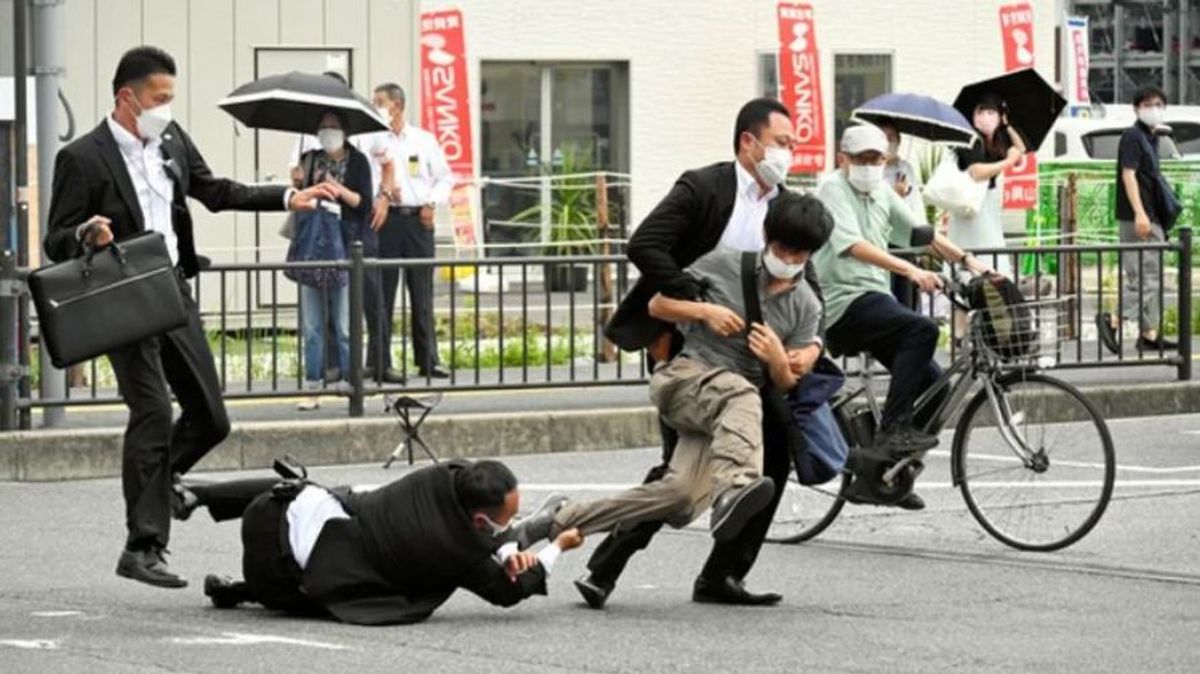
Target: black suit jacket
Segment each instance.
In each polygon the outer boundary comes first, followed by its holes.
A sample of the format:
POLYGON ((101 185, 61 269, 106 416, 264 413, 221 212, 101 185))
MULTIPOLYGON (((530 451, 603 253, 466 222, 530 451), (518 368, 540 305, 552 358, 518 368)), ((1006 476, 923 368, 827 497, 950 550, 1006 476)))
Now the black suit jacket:
MULTIPOLYGON (((644 349, 661 333, 672 330, 674 326, 649 316, 648 303, 657 292, 677 299, 697 299, 703 290, 698 283, 682 270, 718 246, 736 202, 737 180, 734 161, 714 164, 682 174, 668 194, 640 224, 628 242, 627 254, 642 276, 624 298, 605 329, 605 336, 624 350, 644 349)), ((806 265, 806 277, 818 292, 812 265, 806 265)))
POLYGON ((505 540, 477 532, 453 492, 453 473, 470 464, 458 460, 423 468, 375 491, 359 494, 336 490, 353 518, 326 522, 303 573, 305 592, 343 622, 368 625, 402 624, 425 620, 460 587, 497 606, 511 606, 529 596, 546 593, 546 574, 539 564, 512 582, 492 555, 505 540))
MULTIPOLYGON (((44 250, 49 260, 60 261, 83 254, 75 235, 77 227, 95 214, 111 219, 115 241, 146 231, 142 213, 133 184, 118 146, 105 120, 94 129, 61 149, 56 158, 47 233, 44 242, 44 250)), ((272 211, 284 210, 285 186, 253 186, 214 176, 190 138, 178 124, 172 123, 161 137, 169 175, 175 184, 175 199, 172 207, 173 227, 178 239, 179 264, 187 277, 194 276, 198 271, 192 220, 186 201, 189 196, 198 200, 213 212, 228 210, 272 211)))

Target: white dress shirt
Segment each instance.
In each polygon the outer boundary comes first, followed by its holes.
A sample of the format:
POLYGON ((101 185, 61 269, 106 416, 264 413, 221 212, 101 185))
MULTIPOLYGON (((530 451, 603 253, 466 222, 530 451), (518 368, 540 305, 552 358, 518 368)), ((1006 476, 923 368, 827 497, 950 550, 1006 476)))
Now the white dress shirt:
POLYGON ((349 517, 338 499, 325 489, 314 485, 304 487, 287 508, 288 537, 293 556, 302 570, 306 568, 309 557, 326 522, 333 519, 348 519, 349 517))
POLYGON ((173 228, 171 207, 175 192, 175 185, 168 174, 162 154, 162 144, 160 138, 144 142, 132 134, 114 120, 111 115, 105 118, 125 163, 137 196, 146 231, 157 231, 164 236, 172 264, 178 263, 178 252, 177 237, 173 228))
POLYGON ((735 171, 737 179, 737 192, 733 210, 719 243, 720 247, 729 248, 742 251, 762 251, 765 246, 763 225, 769 202, 779 193, 779 187, 775 186, 764 195, 757 181, 739 162, 735 160, 735 171))
POLYGON ((407 122, 399 134, 392 131, 382 132, 383 143, 373 143, 372 153, 378 153, 376 161, 383 163, 390 159, 393 163, 395 186, 398 198, 393 200, 393 206, 417 207, 432 204, 438 206, 446 203, 453 187, 454 178, 439 144, 432 134, 407 122))

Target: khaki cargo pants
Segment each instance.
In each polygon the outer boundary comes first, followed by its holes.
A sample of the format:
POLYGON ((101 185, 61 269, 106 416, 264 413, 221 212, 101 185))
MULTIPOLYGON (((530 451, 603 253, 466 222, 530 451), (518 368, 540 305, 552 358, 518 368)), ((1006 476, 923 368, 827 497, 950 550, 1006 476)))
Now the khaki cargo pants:
POLYGON ((730 488, 743 486, 761 476, 763 455, 761 398, 756 387, 741 375, 683 357, 678 357, 658 367, 651 380, 650 395, 666 423, 681 434, 665 475, 661 480, 646 483, 612 496, 592 501, 567 503, 554 518, 558 530, 578 527, 584 535, 633 525, 645 521, 663 521, 674 527, 686 526, 708 507, 714 498, 730 488))

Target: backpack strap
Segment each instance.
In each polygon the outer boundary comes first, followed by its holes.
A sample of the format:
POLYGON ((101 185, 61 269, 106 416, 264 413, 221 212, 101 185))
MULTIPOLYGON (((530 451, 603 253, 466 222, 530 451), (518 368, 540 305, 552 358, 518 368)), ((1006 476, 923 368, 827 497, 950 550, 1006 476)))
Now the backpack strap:
MULTIPOLYGON (((741 271, 740 275, 742 286, 748 333, 752 323, 764 323, 759 295, 757 287, 757 276, 756 272, 758 253, 754 252, 743 252, 741 259, 741 271)), ((764 387, 770 389, 772 380, 768 366, 764 363, 760 363, 764 380, 764 387)))

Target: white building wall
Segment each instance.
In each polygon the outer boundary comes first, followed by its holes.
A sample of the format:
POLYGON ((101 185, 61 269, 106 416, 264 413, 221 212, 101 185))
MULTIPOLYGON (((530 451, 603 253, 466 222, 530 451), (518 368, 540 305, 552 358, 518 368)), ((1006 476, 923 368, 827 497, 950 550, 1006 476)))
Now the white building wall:
MULTIPOLYGON (((632 216, 635 225, 665 193, 682 170, 731 158, 733 122, 738 108, 757 93, 757 54, 777 50, 776 4, 775 0, 562 0, 424 0, 422 9, 463 8, 474 105, 477 110, 479 62, 495 60, 572 60, 629 61, 632 195, 632 216)), ((834 53, 891 53, 893 58, 894 89, 927 93, 949 101, 963 84, 1002 73, 1003 55, 999 24, 999 0, 814 0, 828 138, 833 133, 834 53)), ((1054 28, 1057 21, 1053 2, 1038 0, 1034 3, 1036 60, 1039 71, 1050 81, 1054 80, 1054 28)), ((479 115, 474 114, 477 140, 479 115)))

